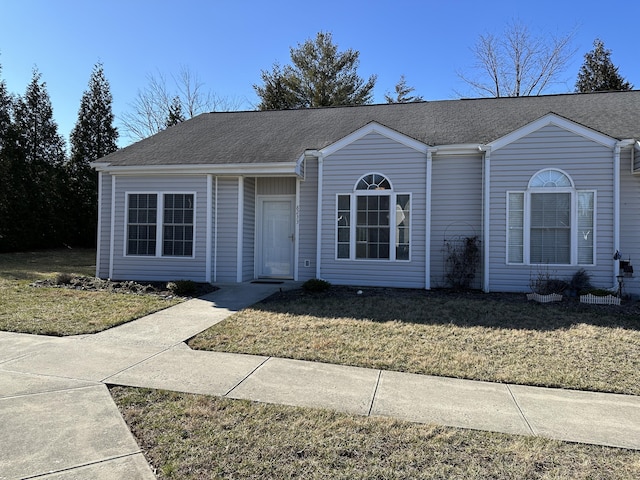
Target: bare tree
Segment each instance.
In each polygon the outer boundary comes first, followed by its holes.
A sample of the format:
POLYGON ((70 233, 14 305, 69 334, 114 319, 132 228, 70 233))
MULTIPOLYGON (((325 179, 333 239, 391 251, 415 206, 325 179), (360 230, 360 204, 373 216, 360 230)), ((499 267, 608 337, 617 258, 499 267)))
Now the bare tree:
POLYGON ((220 111, 229 111, 239 108, 241 102, 237 100, 231 100, 217 95, 213 92, 205 88, 205 84, 187 67, 182 66, 177 76, 172 74, 170 83, 164 74, 160 73, 147 75, 147 86, 143 89, 138 91, 136 98, 130 103, 131 111, 127 112, 122 115, 121 121, 125 135, 134 141, 140 140, 159 132, 167 127, 169 119, 179 103, 179 110, 184 118, 188 119, 205 112, 220 111))
POLYGON ((510 97, 540 95, 554 83, 560 83, 560 77, 571 58, 577 51, 572 46, 575 31, 563 36, 555 36, 547 34, 536 37, 531 34, 527 26, 517 21, 508 24, 501 38, 490 33, 481 35, 472 50, 476 61, 471 70, 476 74, 458 72, 458 76, 481 96, 500 97, 510 97))

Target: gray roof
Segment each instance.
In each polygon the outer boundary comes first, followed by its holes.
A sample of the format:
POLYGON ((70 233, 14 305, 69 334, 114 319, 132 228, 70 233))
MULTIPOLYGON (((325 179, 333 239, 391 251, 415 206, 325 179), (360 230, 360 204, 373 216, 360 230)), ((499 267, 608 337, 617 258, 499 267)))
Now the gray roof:
POLYGON ((283 162, 295 162, 306 149, 322 149, 371 122, 377 122, 431 146, 472 143, 489 143, 549 113, 554 113, 616 139, 640 138, 640 91, 555 95, 530 97, 470 99, 422 102, 405 104, 392 104, 275 111, 224 112, 203 114, 111 154, 99 161, 116 166, 191 164, 196 165, 283 162))

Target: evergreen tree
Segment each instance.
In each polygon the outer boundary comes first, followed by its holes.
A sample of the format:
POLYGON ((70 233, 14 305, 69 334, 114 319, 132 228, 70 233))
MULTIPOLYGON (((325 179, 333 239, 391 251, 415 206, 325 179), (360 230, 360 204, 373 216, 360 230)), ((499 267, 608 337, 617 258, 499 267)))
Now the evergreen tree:
POLYGON ((615 90, 630 90, 634 87, 619 74, 618 69, 611 60, 611 50, 605 49, 604 44, 599 38, 594 41, 594 49, 584 55, 585 60, 578 74, 575 91, 581 93, 615 90))
POLYGON ((262 102, 257 107, 261 110, 346 105, 359 105, 371 103, 376 79, 374 74, 366 81, 356 74, 359 63, 359 52, 351 49, 338 53, 338 47, 334 44, 330 33, 319 32, 314 40, 310 39, 296 48, 290 48, 291 64, 282 68, 276 62, 271 72, 261 71, 263 86, 253 85, 262 102))
POLYGON ((53 119, 52 107, 45 83, 41 81, 41 74, 35 69, 31 81, 27 87, 24 97, 19 97, 15 103, 14 112, 15 141, 11 152, 12 162, 12 187, 15 197, 11 207, 12 221, 12 248, 28 249, 58 246, 64 241, 64 201, 61 194, 64 177, 63 167, 65 159, 64 139, 57 133, 57 125, 53 119))
POLYGON ((169 111, 167 119, 164 126, 168 127, 174 126, 186 120, 184 115, 182 112, 182 105, 179 96, 175 96, 169 106, 169 111))
POLYGON ((95 245, 97 213, 97 174, 89 164, 117 150, 118 131, 113 125, 114 117, 112 110, 112 97, 109 84, 104 75, 103 65, 99 63, 94 66, 88 85, 88 89, 83 93, 76 123, 70 135, 71 153, 69 161, 66 165, 67 178, 66 191, 68 211, 67 216, 69 221, 67 242, 87 246, 95 245))
POLYGON ((12 187, 13 181, 12 177, 13 169, 13 163, 11 154, 13 141, 11 111, 12 113, 13 102, 12 98, 9 94, 4 80, 0 79, 0 252, 9 250, 9 244, 11 241, 11 224, 17 220, 11 216, 13 202, 13 198, 15 191, 12 187))
POLYGON ((401 75, 400 79, 396 85, 395 88, 396 97, 395 98, 388 94, 385 94, 385 100, 389 103, 408 103, 424 101, 423 97, 419 96, 410 96, 409 94, 413 92, 416 88, 407 86, 405 75, 401 75))

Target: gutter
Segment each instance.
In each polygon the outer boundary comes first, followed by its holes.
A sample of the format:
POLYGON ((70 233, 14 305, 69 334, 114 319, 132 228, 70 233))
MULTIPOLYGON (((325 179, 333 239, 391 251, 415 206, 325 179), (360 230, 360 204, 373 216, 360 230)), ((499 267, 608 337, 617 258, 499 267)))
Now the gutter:
POLYGON ((490 251, 489 247, 490 243, 490 188, 491 184, 490 179, 490 167, 491 145, 481 145, 477 148, 484 153, 483 176, 483 187, 482 191, 483 203, 483 213, 482 217, 483 229, 483 291, 487 294, 490 290, 490 251))
MULTIPOLYGON (((616 142, 614 149, 613 166, 614 192, 613 221, 613 239, 614 243, 613 248, 614 252, 620 252, 620 189, 621 191, 620 182, 620 157, 621 149, 635 144, 634 139, 626 139, 616 142)), ((618 283, 616 278, 619 272, 619 260, 616 255, 613 262, 613 287, 617 289, 618 283)))

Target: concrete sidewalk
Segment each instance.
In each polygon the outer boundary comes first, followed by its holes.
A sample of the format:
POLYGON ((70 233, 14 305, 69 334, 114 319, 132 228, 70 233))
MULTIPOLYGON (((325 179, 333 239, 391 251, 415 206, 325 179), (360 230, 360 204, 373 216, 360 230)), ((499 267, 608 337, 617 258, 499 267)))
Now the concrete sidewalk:
POLYGON ((155 477, 109 395, 105 384, 112 384, 165 389, 288 405, 328 408, 355 414, 386 416, 413 421, 523 435, 537 435, 556 439, 640 450, 640 397, 489 383, 248 355, 193 351, 183 342, 235 312, 277 291, 282 285, 222 285, 219 291, 98 334, 74 337, 56 338, 0 332, 0 479, 29 478, 72 479, 89 478, 112 479, 151 479, 155 477))

